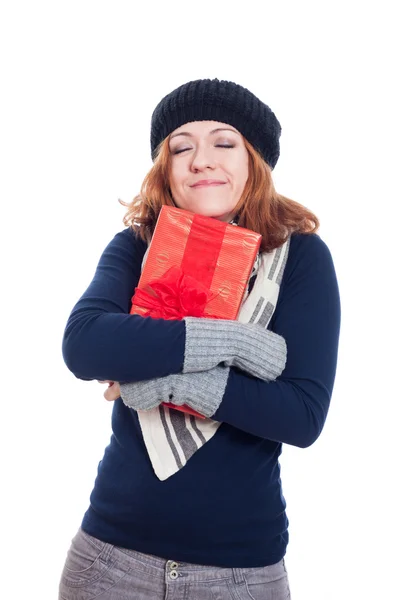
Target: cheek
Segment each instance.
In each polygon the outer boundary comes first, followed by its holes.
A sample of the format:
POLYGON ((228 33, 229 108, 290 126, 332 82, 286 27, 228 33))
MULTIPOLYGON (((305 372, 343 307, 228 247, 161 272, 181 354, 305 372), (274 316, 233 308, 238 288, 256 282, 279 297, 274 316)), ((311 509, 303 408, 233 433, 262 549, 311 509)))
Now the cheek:
POLYGON ((169 174, 168 181, 169 179, 169 186, 171 189, 172 190, 176 188, 176 177, 175 173, 171 170, 169 174))
POLYGON ((238 187, 240 187, 242 191, 247 181, 249 174, 248 164, 248 160, 247 156, 243 157, 240 161, 239 160, 236 166, 236 177, 235 177, 238 187))
POLYGON ((173 200, 176 206, 180 208, 185 208, 186 204, 185 199, 185 194, 183 188, 183 178, 182 174, 180 170, 175 168, 171 168, 169 175, 169 186, 173 200))
POLYGON ((242 180, 247 178, 248 174, 249 166, 249 159, 247 151, 245 148, 238 148, 236 152, 235 151, 230 155, 226 157, 230 159, 226 162, 226 166, 231 170, 231 173, 235 175, 235 179, 242 181, 242 180))
POLYGON ((181 169, 180 169, 176 167, 172 167, 169 174, 169 182, 171 190, 178 190, 182 183, 182 178, 183 180, 181 169))

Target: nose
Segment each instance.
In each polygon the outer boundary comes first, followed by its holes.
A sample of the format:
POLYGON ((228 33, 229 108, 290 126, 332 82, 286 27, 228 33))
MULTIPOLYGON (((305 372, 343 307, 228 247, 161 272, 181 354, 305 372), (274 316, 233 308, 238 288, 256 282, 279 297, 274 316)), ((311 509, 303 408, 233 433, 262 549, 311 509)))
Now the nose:
POLYGON ((207 168, 211 169, 215 169, 215 160, 211 149, 198 147, 193 155, 191 166, 191 170, 195 172, 206 170, 207 168))

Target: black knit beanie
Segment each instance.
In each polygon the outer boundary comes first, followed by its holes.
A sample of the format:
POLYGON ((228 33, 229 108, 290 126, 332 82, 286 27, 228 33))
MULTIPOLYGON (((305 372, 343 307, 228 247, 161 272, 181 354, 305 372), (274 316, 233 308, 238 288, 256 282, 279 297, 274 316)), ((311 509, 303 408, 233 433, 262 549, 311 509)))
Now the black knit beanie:
POLYGON ((153 112, 151 123, 151 153, 154 160, 157 147, 172 131, 188 122, 210 120, 218 121, 235 127, 259 152, 272 169, 276 166, 280 153, 279 140, 281 132, 281 126, 271 109, 246 88, 232 82, 215 79, 205 79, 188 82, 176 89, 162 99, 153 112))

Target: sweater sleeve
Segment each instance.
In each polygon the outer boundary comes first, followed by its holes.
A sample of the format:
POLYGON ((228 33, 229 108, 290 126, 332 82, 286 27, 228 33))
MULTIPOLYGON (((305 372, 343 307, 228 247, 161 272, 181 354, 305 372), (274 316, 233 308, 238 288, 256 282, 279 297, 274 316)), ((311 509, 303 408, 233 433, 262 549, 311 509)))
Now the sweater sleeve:
POLYGON ((336 371, 340 324, 340 298, 334 266, 329 249, 317 235, 296 234, 292 237, 289 255, 276 310, 270 325, 271 329, 283 337, 287 345, 287 362, 284 371, 275 381, 267 382, 249 376, 235 369, 231 370, 222 403, 212 418, 228 424, 259 437, 300 447, 310 446, 320 435, 328 412, 336 371))
POLYGON ((131 229, 126 229, 117 234, 104 251, 99 262, 93 279, 88 288, 74 307, 66 325, 62 345, 63 356, 67 366, 76 377, 87 380, 137 381, 159 377, 180 372, 183 366, 185 342, 185 325, 183 321, 171 321, 160 319, 146 318, 136 315, 130 315, 131 299, 140 276, 142 259, 146 248, 145 244, 135 236, 131 229))

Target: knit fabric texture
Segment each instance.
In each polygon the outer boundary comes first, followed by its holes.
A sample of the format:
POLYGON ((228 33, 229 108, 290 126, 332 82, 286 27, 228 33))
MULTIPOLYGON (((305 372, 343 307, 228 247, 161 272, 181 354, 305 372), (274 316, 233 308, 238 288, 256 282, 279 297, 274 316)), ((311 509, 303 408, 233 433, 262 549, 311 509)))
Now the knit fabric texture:
POLYGON ((203 371, 210 369, 223 362, 227 366, 234 366, 251 375, 266 381, 275 380, 283 372, 286 363, 287 351, 285 339, 281 336, 256 324, 218 319, 199 319, 188 317, 184 319, 186 326, 185 357, 183 369, 184 373, 203 371))
POLYGON ((211 417, 216 411, 220 405, 224 396, 230 371, 228 367, 222 366, 218 366, 210 370, 197 373, 175 374, 170 376, 171 380, 173 396, 172 402, 178 406, 185 404, 207 417, 211 417))
POLYGON ((156 407, 162 402, 171 402, 178 406, 186 404, 208 418, 215 413, 223 398, 225 391, 230 370, 229 367, 218 366, 208 371, 183 374, 173 374, 165 377, 142 381, 120 384, 121 398, 126 406, 135 410, 150 410, 156 407))
POLYGON ((153 112, 151 123, 151 153, 154 161, 160 143, 173 131, 187 122, 211 120, 228 124, 236 128, 253 146, 273 170, 278 160, 280 152, 279 140, 281 132, 281 126, 275 115, 270 108, 247 89, 233 82, 215 79, 203 79, 189 82, 177 88, 162 99, 153 112))
POLYGON ((128 383, 120 383, 120 389, 121 397, 126 406, 135 410, 150 410, 156 407, 162 402, 171 402, 172 394, 170 376, 128 383))

